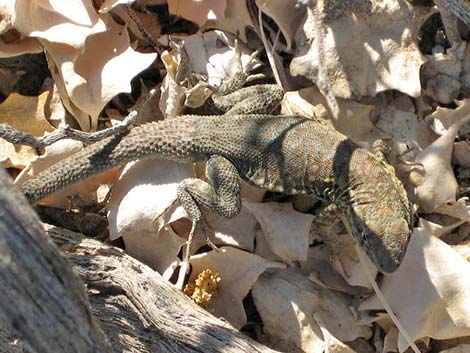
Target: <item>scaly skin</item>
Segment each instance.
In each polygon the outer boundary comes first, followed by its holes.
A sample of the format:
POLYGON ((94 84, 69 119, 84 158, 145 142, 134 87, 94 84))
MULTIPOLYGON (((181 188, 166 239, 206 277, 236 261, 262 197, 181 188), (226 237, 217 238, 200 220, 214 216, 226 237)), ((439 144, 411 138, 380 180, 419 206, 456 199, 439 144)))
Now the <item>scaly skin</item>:
POLYGON ((343 214, 352 233, 378 268, 384 272, 392 272, 398 267, 404 254, 412 228, 411 210, 403 186, 393 173, 393 169, 376 156, 361 148, 336 131, 316 121, 297 116, 225 115, 221 116, 185 116, 158 122, 148 123, 134 128, 127 134, 108 138, 89 146, 77 154, 60 162, 23 185, 22 190, 33 203, 66 186, 110 168, 137 159, 159 157, 185 162, 209 160, 211 187, 199 180, 190 179, 182 189, 180 200, 195 218, 200 206, 204 206, 228 218, 237 214, 240 209, 238 176, 249 183, 264 189, 282 193, 318 196, 336 204, 343 214))

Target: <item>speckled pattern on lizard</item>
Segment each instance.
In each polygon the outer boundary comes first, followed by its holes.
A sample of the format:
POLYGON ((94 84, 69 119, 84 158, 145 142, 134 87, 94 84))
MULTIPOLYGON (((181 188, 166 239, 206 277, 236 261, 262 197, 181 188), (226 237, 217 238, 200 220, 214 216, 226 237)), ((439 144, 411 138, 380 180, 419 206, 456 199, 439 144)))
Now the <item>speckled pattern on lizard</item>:
MULTIPOLYGON (((345 216, 347 225, 356 239, 379 269, 384 272, 393 272, 400 265, 412 228, 411 210, 405 190, 390 166, 377 156, 359 147, 340 133, 314 120, 299 116, 243 115, 185 116, 137 126, 127 133, 107 138, 87 147, 80 152, 42 172, 22 186, 23 192, 31 202, 35 202, 68 185, 115 166, 137 159, 159 157, 184 162, 207 161, 207 174, 209 182, 194 178, 183 180, 178 189, 178 198, 193 220, 193 227, 202 220, 201 207, 227 218, 233 217, 239 213, 241 205, 240 192, 240 177, 249 183, 264 189, 288 194, 318 196, 333 203, 335 210, 345 216)), ((317 225, 325 224, 320 219, 317 225)))

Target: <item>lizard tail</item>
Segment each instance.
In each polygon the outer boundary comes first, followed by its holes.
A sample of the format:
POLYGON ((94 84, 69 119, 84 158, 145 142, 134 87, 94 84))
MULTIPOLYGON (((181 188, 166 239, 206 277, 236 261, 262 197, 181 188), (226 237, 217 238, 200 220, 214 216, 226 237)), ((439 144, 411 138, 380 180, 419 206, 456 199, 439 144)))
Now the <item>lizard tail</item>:
POLYGON ((130 131, 106 138, 86 147, 79 152, 65 159, 43 171, 33 178, 25 182, 21 187, 23 193, 32 204, 69 185, 74 184, 90 176, 137 159, 159 157, 184 162, 195 161, 199 159, 192 135, 195 119, 171 119, 163 121, 148 123, 134 128, 130 131))

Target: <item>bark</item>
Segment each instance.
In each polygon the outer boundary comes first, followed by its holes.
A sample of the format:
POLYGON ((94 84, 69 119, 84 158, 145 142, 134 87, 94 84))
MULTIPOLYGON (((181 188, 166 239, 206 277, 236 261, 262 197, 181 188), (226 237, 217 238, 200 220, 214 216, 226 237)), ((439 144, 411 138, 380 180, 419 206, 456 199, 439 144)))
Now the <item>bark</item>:
MULTIPOLYGON (((37 217, 19 191, 12 185, 6 172, 0 167, 0 281, 2 288, 0 292, 0 321, 4 329, 0 342, 14 343, 12 335, 20 337, 31 352, 43 353, 58 352, 82 353, 93 352, 113 352, 90 312, 88 300, 82 284, 75 276, 69 263, 49 240, 40 227, 37 217)), ((6 351, 15 351, 7 346, 0 349, 6 351)))
POLYGON ((157 272, 126 254, 120 249, 89 239, 76 240, 72 239, 75 233, 69 232, 72 237, 52 235, 52 238, 57 238, 67 250, 68 256, 76 272, 86 284, 88 290, 93 312, 100 320, 101 326, 106 333, 116 352, 276 352, 243 335, 229 324, 215 317, 192 302, 189 298, 167 281, 157 272))

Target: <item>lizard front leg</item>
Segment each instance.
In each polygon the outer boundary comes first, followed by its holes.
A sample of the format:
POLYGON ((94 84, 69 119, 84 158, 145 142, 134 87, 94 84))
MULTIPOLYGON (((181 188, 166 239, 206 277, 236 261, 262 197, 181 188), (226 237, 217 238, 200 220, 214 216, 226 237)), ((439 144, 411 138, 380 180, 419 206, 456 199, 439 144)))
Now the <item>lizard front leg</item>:
POLYGON ((177 198, 192 219, 192 227, 188 239, 184 261, 188 264, 191 244, 197 225, 203 221, 203 216, 201 208, 205 208, 227 219, 232 218, 239 214, 241 207, 240 187, 241 188, 239 175, 237 170, 231 162, 222 156, 212 156, 207 162, 206 167, 206 171, 208 182, 195 178, 184 179, 179 185, 177 192, 177 198))
POLYGON ((320 210, 313 222, 314 231, 324 243, 330 254, 331 264, 333 265, 337 259, 346 277, 350 277, 348 273, 340 255, 341 255, 344 244, 338 239, 338 235, 334 232, 333 228, 341 219, 342 212, 340 207, 333 203, 332 203, 320 210))

